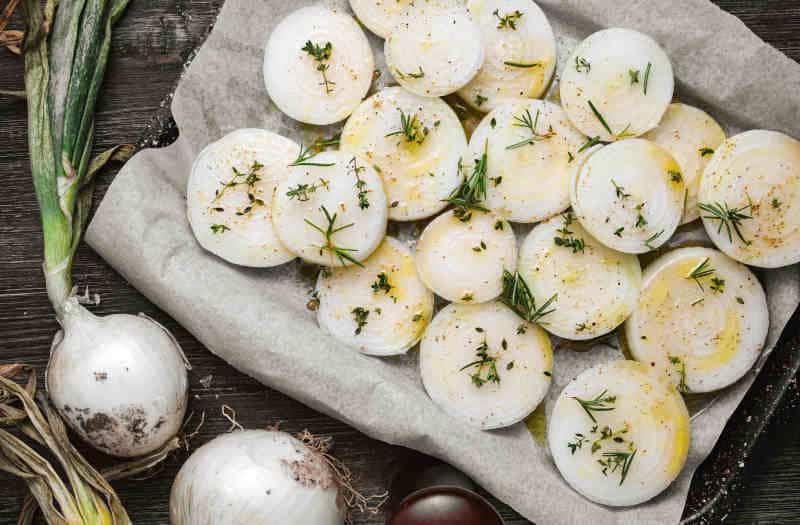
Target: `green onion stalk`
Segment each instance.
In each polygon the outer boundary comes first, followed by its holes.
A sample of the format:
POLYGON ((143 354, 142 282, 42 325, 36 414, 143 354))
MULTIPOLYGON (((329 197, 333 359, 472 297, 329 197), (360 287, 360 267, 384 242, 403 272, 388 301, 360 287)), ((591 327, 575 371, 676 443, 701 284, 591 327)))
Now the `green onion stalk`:
MULTIPOLYGON (((182 426, 188 400, 188 365, 178 344, 166 329, 146 316, 121 314, 98 317, 86 309, 72 286, 71 267, 91 207, 95 175, 111 160, 124 160, 132 154, 133 146, 116 146, 92 158, 95 106, 106 69, 113 28, 125 10, 128 0, 60 0, 48 0, 43 8, 38 0, 22 0, 26 29, 24 49, 29 148, 33 181, 40 209, 44 243, 44 271, 47 293, 61 328, 54 338, 46 376, 47 390, 52 407, 80 438, 104 453, 123 458, 147 458, 173 446, 182 426)), ((34 492, 43 510, 48 505, 34 492)), ((91 520, 66 523, 96 523, 91 520)))

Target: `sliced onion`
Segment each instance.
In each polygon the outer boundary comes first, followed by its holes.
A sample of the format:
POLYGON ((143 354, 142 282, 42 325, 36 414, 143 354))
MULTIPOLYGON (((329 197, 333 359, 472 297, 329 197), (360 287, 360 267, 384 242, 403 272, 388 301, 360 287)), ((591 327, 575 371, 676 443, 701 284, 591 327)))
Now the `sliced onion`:
POLYGON ((493 300, 501 294, 504 269, 512 273, 516 270, 517 248, 514 234, 509 224, 496 215, 475 210, 469 220, 463 221, 451 211, 444 213, 428 224, 418 240, 416 248, 417 267, 421 280, 439 296, 449 301, 464 303, 479 303, 493 300))
POLYGON ((681 221, 685 196, 685 187, 679 165, 667 151, 653 142, 641 139, 631 139, 592 149, 583 157, 579 158, 573 176, 570 189, 572 206, 583 227, 596 239, 611 248, 626 253, 643 253, 658 248, 672 236, 681 221))
POLYGON ((688 191, 682 224, 696 220, 700 215, 697 205, 697 198, 701 177, 706 166, 711 159, 714 152, 725 140, 725 132, 717 122, 705 112, 699 109, 685 104, 672 103, 658 127, 645 134, 643 138, 651 140, 665 148, 675 159, 681 167, 681 171, 688 191))
POLYGON ((634 361, 615 361, 588 369, 570 382, 561 393, 552 411, 548 429, 549 448, 557 467, 566 481, 577 491, 592 501, 609 506, 631 506, 650 500, 668 487, 681 471, 686 461, 690 439, 689 415, 686 406, 678 391, 643 365, 634 361), (585 400, 606 400, 598 405, 606 410, 584 410, 578 399, 585 400), (618 457, 621 464, 617 465, 613 457, 604 454, 625 454, 618 457), (604 430, 613 434, 602 439, 604 430), (623 461, 636 451, 631 460, 623 461), (604 461, 611 466, 606 467, 599 461, 604 461), (576 444, 573 452, 570 443, 576 444))
POLYGON ((413 0, 350 0, 349 4, 360 22, 376 35, 382 38, 387 38, 394 29, 402 20, 402 16, 407 9, 415 3, 413 0))
POLYGON ((470 0, 467 5, 469 12, 480 27, 485 57, 484 64, 474 79, 458 92, 464 101, 475 109, 481 111, 490 111, 508 99, 541 97, 549 85, 554 73, 556 64, 556 43, 552 28, 544 12, 532 0, 470 0))
POLYGON ((586 135, 608 141, 640 135, 656 127, 670 104, 673 95, 674 83, 672 66, 666 53, 651 37, 629 29, 611 28, 594 33, 578 45, 566 65, 561 77, 560 97, 565 110, 576 127, 586 135), (591 103, 605 122, 592 110, 591 103))
POLYGON ((461 184, 462 176, 458 168, 459 159, 466 154, 467 142, 462 125, 455 113, 446 103, 438 99, 419 97, 399 87, 390 87, 363 102, 348 120, 341 137, 341 150, 360 154, 379 169, 390 202, 389 219, 401 221, 416 220, 429 217, 441 211, 447 204, 443 201, 461 184), (403 132, 402 118, 417 123, 406 126, 410 131, 407 137, 403 132))
POLYGON ((570 206, 569 183, 576 155, 586 138, 572 126, 560 106, 550 102, 535 100, 517 100, 504 103, 488 114, 473 133, 469 143, 474 159, 479 157, 488 141, 487 195, 486 206, 512 222, 531 223, 541 221, 565 210, 570 206), (520 123, 525 120, 536 124, 536 131, 540 136, 534 136, 531 130, 520 123), (533 139, 533 143, 524 143, 529 138, 533 139))
POLYGON ((787 266, 800 261, 800 141, 775 131, 753 130, 734 136, 717 149, 701 180, 698 200, 705 208, 700 212, 708 234, 716 246, 732 258, 749 265, 767 268, 787 266), (731 211, 750 218, 728 219, 731 211))
POLYGON ((188 219, 197 240, 207 250, 234 264, 253 267, 267 267, 280 265, 296 257, 284 247, 275 232, 272 223, 272 197, 278 183, 289 175, 287 166, 298 154, 299 146, 291 140, 265 130, 255 129, 240 129, 207 146, 199 155, 193 165, 187 188, 188 219), (246 182, 251 173, 258 179, 251 185, 246 182), (250 201, 250 195, 258 201, 250 201))
POLYGON ((641 285, 641 269, 636 256, 615 251, 604 246, 589 235, 573 217, 570 211, 538 225, 529 234, 521 246, 518 270, 530 287, 534 297, 543 301, 557 294, 557 307, 540 323, 544 329, 560 337, 573 340, 585 340, 595 338, 611 332, 631 314, 637 302, 641 285))
POLYGON ((418 277, 413 255, 407 246, 392 237, 386 237, 377 250, 363 263, 364 267, 333 268, 329 275, 321 271, 316 288, 320 304, 318 310, 318 323, 338 339, 367 354, 382 356, 402 354, 418 342, 433 313, 434 297, 418 277))
POLYGON ((417 2, 406 11, 398 25, 385 41, 385 60, 392 74, 399 84, 413 93, 427 97, 439 97, 455 92, 467 84, 475 75, 483 63, 484 55, 479 27, 475 24, 463 6, 455 6, 448 2, 417 2))
POLYGON ((264 62, 264 78, 270 98, 283 113, 298 121, 319 125, 331 124, 344 119, 356 108, 366 94, 371 84, 374 70, 374 58, 368 41, 363 31, 355 20, 346 13, 330 10, 321 6, 303 7, 290 14, 275 27, 266 46, 264 62), (302 50, 308 42, 321 47, 331 44, 330 56, 325 60, 316 60, 309 52, 302 50), (323 73, 319 67, 328 67, 323 73))
POLYGON ((433 401, 449 414, 477 427, 487 430, 509 426, 524 419, 537 407, 549 389, 552 372, 552 353, 549 339, 541 328, 523 321, 506 306, 497 301, 478 305, 451 304, 438 313, 426 331, 420 347, 420 369, 424 386, 433 401), (489 359, 480 371, 478 364, 467 366, 482 359, 479 353, 483 347, 489 359), (492 369, 496 371, 499 380, 491 380, 492 369))
POLYGON ((765 294, 757 279, 749 269, 716 250, 699 247, 675 249, 654 261, 645 270, 642 293, 634 313, 625 325, 625 343, 632 357, 663 374, 683 391, 694 393, 715 391, 734 383, 750 370, 762 351, 767 334, 769 318, 765 294), (694 272, 698 279, 689 277, 694 272))
POLYGON ((386 197, 380 177, 371 165, 363 159, 343 152, 322 152, 307 161, 318 165, 301 165, 290 167, 289 176, 277 187, 273 203, 273 221, 278 235, 287 248, 309 262, 329 266, 346 266, 365 259, 377 248, 385 234, 387 222, 387 206, 386 197), (330 226, 332 233, 329 237, 324 234, 330 226))
POLYGON ((339 505, 336 475, 321 455, 285 432, 261 430, 243 430, 219 436, 194 452, 181 468, 172 486, 170 498, 170 525, 196 525, 203 524, 226 525, 254 524, 267 522, 285 525, 342 525, 345 519, 339 505))

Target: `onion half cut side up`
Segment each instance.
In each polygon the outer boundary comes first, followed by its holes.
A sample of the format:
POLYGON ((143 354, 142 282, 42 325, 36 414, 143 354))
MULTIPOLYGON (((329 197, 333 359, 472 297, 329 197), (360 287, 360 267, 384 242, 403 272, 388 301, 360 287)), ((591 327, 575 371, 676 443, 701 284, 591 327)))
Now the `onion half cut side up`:
POLYGON ((657 249, 669 239, 680 224, 686 192, 679 165, 669 153, 657 144, 641 139, 630 139, 602 147, 598 146, 589 150, 577 161, 570 186, 570 196, 573 209, 582 226, 598 241, 611 248, 624 253, 638 254, 657 249))
POLYGON ((343 525, 344 515, 338 500, 338 487, 335 474, 322 456, 286 432, 261 430, 242 430, 217 437, 194 452, 181 468, 172 486, 170 497, 170 525, 194 525, 203 524, 226 525, 254 524, 267 522, 285 525, 343 525))
POLYGON ((374 165, 381 175, 390 205, 389 219, 399 221, 417 220, 433 216, 447 206, 445 201, 461 183, 462 176, 458 168, 460 159, 466 155, 467 140, 461 123, 453 110, 440 99, 419 97, 399 87, 390 87, 365 100, 349 118, 342 132, 340 150, 360 155, 374 165))
POLYGON ((363 267, 332 268, 329 272, 320 272, 316 287, 319 304, 317 315, 319 324, 336 338, 366 354, 381 356, 402 354, 418 342, 433 314, 434 296, 418 277, 413 254, 406 245, 392 237, 386 237, 376 251, 363 262, 363 267))
POLYGON ((699 393, 715 391, 734 383, 750 370, 762 351, 769 325, 769 317, 765 293, 755 276, 748 268, 716 250, 699 247, 691 247, 673 250, 654 261, 645 270, 642 292, 635 310, 624 326, 624 344, 631 356, 666 377, 683 393, 699 393))
POLYGON ((240 129, 207 146, 198 156, 193 165, 187 188, 188 219, 197 240, 205 249, 234 264, 251 267, 270 267, 285 263, 296 257, 279 240, 272 223, 272 199, 277 184, 288 176, 288 166, 297 156, 300 148, 295 142, 266 130, 254 129, 240 129))
POLYGON ((469 12, 480 28, 485 56, 483 65, 475 78, 458 92, 459 96, 476 111, 490 111, 506 100, 520 98, 538 98, 542 96, 550 83, 556 67, 556 42, 552 28, 544 12, 532 0, 470 0, 467 4, 469 12))
POLYGON ((644 365, 634 361, 619 360, 589 368, 571 381, 560 394, 553 408, 548 428, 548 444, 557 468, 568 484, 585 497, 597 503, 612 506, 632 506, 648 501, 666 489, 680 473, 686 461, 690 439, 689 415, 683 399, 675 388, 644 365))
POLYGON ((548 391, 551 381, 553 361, 550 340, 540 327, 522 320, 509 308, 498 301, 475 305, 451 304, 438 313, 426 331, 420 346, 420 370, 423 383, 431 399, 447 413, 473 426, 486 430, 509 426, 522 420, 535 410, 548 391))
POLYGON ((343 120, 358 106, 371 85, 374 69, 374 58, 367 38, 360 26, 350 15, 339 11, 332 11, 320 5, 302 8, 290 14, 279 23, 272 32, 266 45, 264 61, 264 78, 269 96, 281 111, 292 118, 301 122, 318 125, 328 125, 343 120))
POLYGON ((546 219, 565 210, 570 206, 569 185, 578 150, 587 139, 572 126, 561 107, 551 102, 520 99, 504 103, 485 116, 470 138, 469 148, 473 158, 478 158, 487 146, 487 176, 486 206, 509 221, 523 223, 532 223, 546 219))
POLYGON ((608 334, 625 321, 633 310, 638 299, 642 280, 642 275, 638 258, 634 255, 621 253, 606 247, 589 235, 577 221, 570 211, 535 226, 521 245, 518 270, 529 286, 534 297, 542 299, 557 296, 558 307, 548 314, 541 326, 549 332, 560 337, 572 340, 588 340, 608 334))
POLYGON ((155 451, 178 433, 182 425, 187 405, 188 391, 187 363, 178 344, 166 329, 143 315, 115 314, 102 317, 95 316, 71 297, 66 302, 59 320, 63 330, 55 337, 46 374, 47 392, 62 417, 81 438, 105 453, 120 457, 137 457, 155 451))
POLYGON ((569 59, 561 76, 560 96, 563 107, 576 127, 586 135, 604 141, 612 141, 639 136, 657 126, 672 100, 674 85, 673 71, 669 58, 662 48, 651 37, 629 29, 611 28, 594 33, 578 45, 569 59))
POLYGON ((473 210, 467 220, 460 218, 451 210, 437 217, 423 231, 416 245, 416 258, 419 275, 423 282, 439 296, 451 302, 466 303, 479 303, 493 300, 501 294, 503 287, 503 270, 513 273, 516 269, 517 247, 514 233, 508 223, 495 214, 473 210))
POLYGON ((777 268, 800 262, 800 141, 775 131, 753 130, 732 137, 716 150, 702 177, 698 197, 701 216, 708 235, 717 247, 729 256, 747 265, 765 268, 777 268))
POLYGON ((328 151, 317 155, 303 163, 297 163, 289 168, 289 175, 277 188, 273 202, 273 221, 277 234, 286 247, 303 259, 316 264, 333 267, 359 264, 375 250, 385 236, 388 217, 386 197, 381 179, 373 167, 363 159, 350 154, 328 151))

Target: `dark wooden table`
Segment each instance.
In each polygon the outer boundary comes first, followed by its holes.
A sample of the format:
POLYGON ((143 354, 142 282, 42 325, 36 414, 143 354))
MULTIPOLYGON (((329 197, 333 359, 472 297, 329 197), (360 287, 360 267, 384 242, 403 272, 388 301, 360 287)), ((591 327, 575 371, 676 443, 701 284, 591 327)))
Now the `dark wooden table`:
MULTIPOLYGON (((229 423, 221 417, 220 406, 225 403, 235 409, 243 426, 256 428, 280 421, 285 430, 298 431, 306 428, 335 438, 337 455, 351 467, 358 477, 357 487, 367 492, 383 491, 395 466, 414 457, 415 453, 372 440, 343 424, 322 415, 242 375, 205 350, 193 337, 152 305, 86 246, 81 246, 74 269, 75 280, 103 296, 98 314, 142 311, 162 321, 177 336, 194 367, 191 376, 191 409, 208 413, 197 445, 228 429, 229 423), (199 380, 212 377, 207 388, 199 380)), ((154 131, 170 128, 169 99, 187 60, 207 34, 224 0, 134 0, 114 36, 110 69, 98 109, 96 150, 101 150, 120 142, 151 142, 154 131)), ((44 368, 52 337, 58 328, 47 300, 41 270, 41 238, 36 203, 29 173, 26 137, 26 113, 24 103, 0 96, 0 179, 4 185, 0 200, 0 362, 26 362, 44 368)), ((794 416, 800 397, 795 382, 758 445, 734 510, 727 519, 731 523, 800 523, 800 420, 794 416)), ((800 2, 796 0, 715 0, 718 5, 738 16, 761 37, 800 62, 800 2)), ((116 485, 134 523, 145 525, 168 524, 167 502, 172 479, 185 457, 171 458, 160 473, 146 482, 121 482, 116 485)), ((0 524, 13 524, 24 493, 22 484, 0 476, 0 524)), ((22 59, 0 50, 0 90, 23 89, 22 59)), ((529 523, 505 506, 498 504, 509 525, 529 523)), ((356 516, 356 524, 383 524, 382 516, 356 516)), ((107 175, 98 186, 98 202, 112 177, 107 175)), ((786 86, 795 90, 800 98, 800 86, 786 86)))

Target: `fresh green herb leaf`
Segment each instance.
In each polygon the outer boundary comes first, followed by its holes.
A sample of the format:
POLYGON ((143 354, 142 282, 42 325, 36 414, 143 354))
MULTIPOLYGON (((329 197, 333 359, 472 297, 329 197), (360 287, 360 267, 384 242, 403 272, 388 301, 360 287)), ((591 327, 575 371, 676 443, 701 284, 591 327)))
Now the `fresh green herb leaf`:
POLYGON ((528 145, 534 145, 536 142, 548 139, 556 134, 551 126, 546 133, 539 133, 537 129, 540 116, 540 110, 537 110, 535 117, 532 117, 530 112, 527 108, 521 115, 514 115, 513 118, 514 121, 513 126, 528 129, 532 133, 530 137, 513 144, 506 147, 506 151, 522 147, 528 145))
POLYGON ((585 241, 581 238, 577 238, 573 236, 574 232, 569 229, 570 225, 575 221, 575 217, 570 211, 562 215, 562 227, 555 231, 562 235, 558 236, 554 236, 554 241, 555 245, 572 249, 573 254, 580 252, 583 253, 585 249, 585 241))
POLYGON ((557 293, 552 296, 540 306, 537 306, 536 301, 529 287, 522 276, 518 271, 513 274, 504 270, 503 277, 503 291, 499 300, 510 308, 519 316, 523 319, 532 323, 540 320, 547 315, 556 310, 550 306, 557 300, 557 293))
POLYGON ((503 61, 506 66, 518 68, 527 68, 542 67, 542 64, 539 62, 535 62, 527 63, 523 62, 507 61, 503 61))
POLYGON ((615 190, 615 194, 618 199, 623 200, 627 199, 632 195, 630 194, 625 192, 623 187, 617 184, 614 179, 611 179, 611 182, 615 190))
POLYGON ((330 58, 332 54, 332 46, 331 42, 327 42, 324 46, 314 43, 309 40, 301 50, 304 51, 310 55, 318 64, 316 70, 320 72, 323 80, 320 84, 325 88, 326 94, 332 94, 334 83, 327 78, 327 72, 329 68, 329 64, 326 63, 330 58))
POLYGON ((578 151, 578 153, 581 153, 588 149, 600 144, 605 144, 600 139, 599 135, 594 137, 590 137, 587 142, 582 145, 578 151))
POLYGON ((710 289, 716 293, 724 293, 725 287, 725 280, 715 276, 711 280, 710 289))
POLYGON ((647 95, 648 91, 649 82, 652 72, 653 67, 651 62, 648 62, 645 71, 643 85, 643 89, 644 95, 647 95))
POLYGON ((614 231, 614 235, 621 238, 623 233, 625 229, 624 227, 619 227, 614 231))
POLYGON ((668 173, 669 176, 671 181, 677 183, 681 182, 683 179, 681 172, 679 171, 670 170, 668 173))
POLYGON ((468 369, 475 368, 475 371, 469 374, 472 382, 475 386, 479 388, 490 382, 500 384, 500 378, 496 365, 496 357, 489 355, 488 344, 485 339, 476 349, 476 355, 477 359, 460 368, 459 371, 463 371, 468 369))
POLYGON ((346 266, 347 261, 363 268, 363 264, 354 258, 351 253, 358 251, 354 249, 340 247, 335 244, 332 237, 337 233, 345 229, 352 227, 353 223, 337 227, 335 224, 337 219, 337 213, 331 214, 323 204, 320 209, 323 213, 327 223, 326 227, 322 228, 305 218, 305 223, 320 233, 324 237, 325 243, 317 246, 320 256, 327 251, 333 257, 337 258, 342 266, 346 266))
POLYGON ((569 442, 567 445, 573 455, 574 455, 577 450, 582 448, 583 443, 587 441, 587 438, 583 434, 579 433, 575 433, 575 437, 574 437, 573 441, 569 442))
POLYGON ((599 111, 591 100, 588 100, 588 104, 595 116, 600 122, 604 128, 610 135, 614 135, 614 134, 610 127, 603 116, 599 111))
POLYGON ((707 147, 703 147, 698 150, 701 156, 702 157, 703 157, 714 154, 715 150, 707 147))
POLYGON ((576 56, 575 61, 575 67, 577 72, 582 73, 587 73, 591 71, 591 65, 584 57, 576 56))
POLYGON ((430 130, 421 123, 416 114, 407 115, 403 110, 400 110, 400 116, 401 126, 399 130, 386 134, 385 137, 390 137, 398 135, 402 135, 407 143, 411 143, 422 144, 425 140, 430 130))
POLYGON ((350 311, 357 326, 354 332, 355 335, 360 335, 364 326, 368 323, 367 319, 371 310, 366 309, 362 307, 357 307, 350 311))
POLYGON ((777 197, 776 197, 772 199, 771 204, 771 205, 773 209, 780 209, 782 203, 781 203, 777 197))
MULTIPOLYGON (((480 158, 475 160, 472 174, 445 200, 454 206, 454 213, 457 218, 463 222, 467 222, 471 219, 473 210, 488 211, 488 209, 481 205, 486 196, 487 178, 486 176, 488 163, 488 138, 484 146, 484 150, 480 158)), ((459 171, 462 171, 460 164, 459 165, 459 171)))
POLYGON ((525 14, 517 10, 512 12, 501 16, 497 8, 492 14, 498 19, 497 29, 503 29, 507 28, 513 30, 517 29, 516 22, 525 14))
POLYGON ((687 393, 690 391, 686 383, 686 366, 684 361, 679 357, 671 355, 668 355, 669 362, 676 367, 677 371, 679 375, 679 379, 678 390, 683 393, 687 393))
POLYGON ((389 282, 387 274, 384 272, 380 272, 377 276, 376 281, 372 283, 371 287, 375 293, 379 293, 381 291, 388 295, 393 287, 389 282))
POLYGON ((750 240, 745 239, 740 229, 742 221, 752 219, 752 216, 745 212, 752 210, 752 202, 748 196, 748 205, 737 208, 730 208, 726 202, 706 203, 697 203, 700 209, 708 214, 702 217, 715 221, 719 221, 718 234, 722 232, 723 226, 731 243, 733 240, 733 232, 746 245, 752 244, 750 240))
POLYGON ((712 275, 715 273, 715 269, 711 266, 709 257, 705 257, 686 275, 685 279, 694 279, 701 291, 705 291, 701 279, 712 275))
POLYGON ((598 423, 593 412, 602 412, 614 410, 614 405, 616 401, 616 396, 609 396, 607 390, 603 390, 602 392, 593 398, 588 400, 573 396, 572 399, 576 400, 582 408, 594 423, 598 423))
POLYGON ((475 101, 476 106, 480 107, 489 100, 488 99, 488 98, 480 94, 476 94, 475 101))
POLYGON ((213 224, 209 227, 213 234, 220 234, 225 232, 226 231, 230 231, 230 229, 227 225, 223 224, 213 224))
POLYGON ((623 484, 628 474, 629 470, 637 451, 635 448, 632 452, 607 452, 602 454, 603 459, 598 461, 603 468, 602 473, 606 476, 610 470, 611 473, 615 473, 618 469, 621 470, 621 477, 619 485, 623 484))
POLYGON ((360 173, 367 169, 366 168, 358 165, 357 159, 354 155, 348 163, 348 170, 355 176, 356 180, 355 187, 357 191, 357 196, 359 204, 359 208, 363 210, 369 208, 370 204, 368 198, 369 190, 367 190, 367 183, 360 177, 360 173))
POLYGON ((656 248, 651 244, 651 243, 660 237, 664 232, 664 230, 661 230, 661 231, 654 234, 644 241, 644 245, 648 248, 652 250, 656 248))
POLYGON ((640 71, 631 69, 629 72, 630 83, 631 85, 638 84, 640 81, 640 71))

